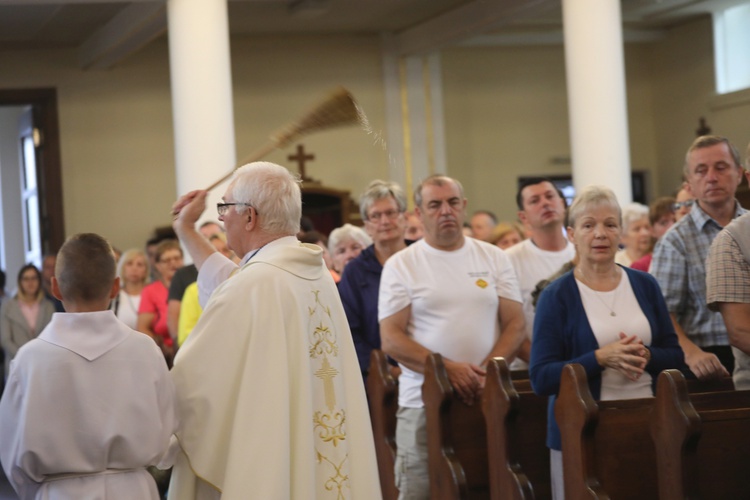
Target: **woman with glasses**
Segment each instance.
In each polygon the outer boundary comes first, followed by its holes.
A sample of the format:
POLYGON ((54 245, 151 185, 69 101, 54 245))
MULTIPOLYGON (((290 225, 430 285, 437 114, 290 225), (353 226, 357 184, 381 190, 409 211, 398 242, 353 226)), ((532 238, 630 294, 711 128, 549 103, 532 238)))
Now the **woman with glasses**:
POLYGON ((143 288, 138 316, 137 330, 152 337, 161 349, 170 367, 174 354, 174 342, 169 333, 167 325, 167 302, 169 286, 176 271, 183 266, 183 252, 177 240, 165 240, 160 243, 156 250, 156 267, 159 272, 160 279, 143 288))
POLYGON ((17 279, 18 291, 12 300, 4 300, 0 309, 0 339, 5 355, 5 377, 7 378, 11 361, 23 344, 37 337, 50 321, 55 310, 53 303, 45 298, 41 283, 42 278, 41 273, 33 264, 27 264, 19 271, 17 279))
MULTIPOLYGON (((360 197, 360 210, 367 232, 372 238, 373 244, 364 249, 359 256, 348 264, 339 286, 339 291, 353 338, 362 374, 365 379, 369 368, 371 350, 381 348, 380 333, 378 318, 378 296, 383 265, 392 255, 406 247, 405 234, 407 223, 404 213, 406 209, 406 198, 400 186, 391 182, 374 180, 360 197)), ((394 362, 393 370, 398 370, 394 362)))
POLYGON ((677 222, 691 211, 695 201, 688 185, 684 184, 682 188, 677 193, 675 197, 675 201, 673 208, 677 222))

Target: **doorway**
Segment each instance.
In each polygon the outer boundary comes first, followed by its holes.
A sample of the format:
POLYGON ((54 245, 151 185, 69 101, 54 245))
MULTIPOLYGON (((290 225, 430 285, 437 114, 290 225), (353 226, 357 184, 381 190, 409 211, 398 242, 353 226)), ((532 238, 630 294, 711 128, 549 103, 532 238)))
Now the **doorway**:
POLYGON ((0 140, 3 145, 0 184, 2 195, 3 230, 0 239, 2 254, 0 261, 8 277, 8 285, 14 284, 16 271, 28 261, 40 266, 42 255, 57 252, 65 238, 61 174, 60 143, 56 93, 55 89, 45 88, 41 89, 10 89, 0 90, 0 108, 7 119, 0 140))

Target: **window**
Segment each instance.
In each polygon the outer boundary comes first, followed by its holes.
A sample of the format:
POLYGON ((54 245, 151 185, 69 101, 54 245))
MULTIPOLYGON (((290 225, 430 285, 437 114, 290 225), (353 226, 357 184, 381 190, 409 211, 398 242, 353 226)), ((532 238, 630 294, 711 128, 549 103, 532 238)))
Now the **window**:
POLYGON ((25 261, 35 263, 39 268, 42 258, 39 219, 39 202, 37 186, 36 165, 36 150, 33 136, 27 135, 21 138, 22 182, 22 193, 24 228, 24 243, 25 261))
POLYGON ((722 94, 738 91, 750 87, 750 63, 748 57, 750 50, 750 2, 713 13, 715 69, 717 93, 722 94))

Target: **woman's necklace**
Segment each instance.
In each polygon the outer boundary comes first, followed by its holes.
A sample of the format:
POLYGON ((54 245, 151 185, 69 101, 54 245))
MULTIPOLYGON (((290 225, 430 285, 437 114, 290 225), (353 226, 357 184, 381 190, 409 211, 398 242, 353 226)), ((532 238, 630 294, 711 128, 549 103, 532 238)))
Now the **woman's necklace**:
POLYGON ((580 275, 600 302, 610 311, 610 316, 614 317, 617 316, 615 309, 615 305, 617 302, 617 292, 619 289, 619 282, 616 286, 613 291, 612 298, 612 302, 611 306, 605 302, 601 295, 603 293, 608 293, 606 292, 600 292, 591 287, 592 281, 587 278, 580 266, 576 268, 580 275))

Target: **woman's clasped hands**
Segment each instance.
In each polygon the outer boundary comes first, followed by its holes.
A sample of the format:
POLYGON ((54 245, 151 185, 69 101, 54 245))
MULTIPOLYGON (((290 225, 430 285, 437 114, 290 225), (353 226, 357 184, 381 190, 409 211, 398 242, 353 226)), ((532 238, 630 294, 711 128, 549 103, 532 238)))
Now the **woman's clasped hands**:
POLYGON ((618 341, 612 343, 602 347, 595 351, 596 359, 600 366, 616 370, 632 381, 638 380, 643 373, 650 358, 650 353, 648 349, 636 335, 629 336, 620 331, 618 341))

